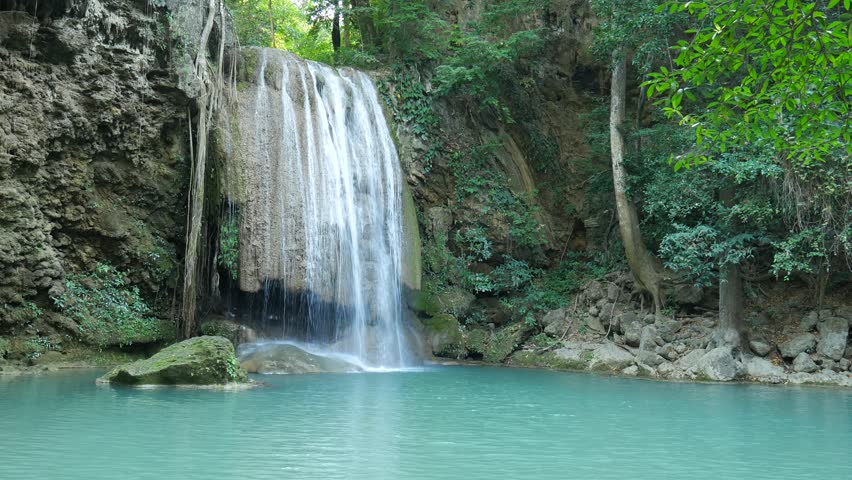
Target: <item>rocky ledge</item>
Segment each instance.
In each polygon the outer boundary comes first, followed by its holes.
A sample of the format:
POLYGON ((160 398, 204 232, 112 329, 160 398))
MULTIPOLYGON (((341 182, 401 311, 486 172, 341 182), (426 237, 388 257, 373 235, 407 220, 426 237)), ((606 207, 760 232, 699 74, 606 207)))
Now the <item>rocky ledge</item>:
POLYGON ((214 336, 203 336, 193 338, 167 347, 149 358, 117 367, 97 380, 97 383, 129 385, 175 385, 198 386, 228 386, 251 385, 246 372, 240 365, 236 357, 233 344, 226 338, 214 336))
POLYGON ((718 336, 718 316, 713 312, 696 313, 674 312, 664 315, 644 312, 640 303, 617 300, 631 297, 632 283, 622 275, 603 282, 590 282, 573 307, 554 310, 543 315, 536 325, 517 323, 505 325, 463 324, 450 314, 443 314, 424 320, 424 337, 433 354, 440 358, 479 360, 495 364, 580 371, 591 371, 628 376, 672 380, 713 381, 748 381, 777 384, 807 384, 852 387, 852 348, 849 331, 852 320, 852 307, 845 305, 802 311, 776 304, 774 315, 757 312, 749 320, 749 337, 736 347, 728 344, 718 336))

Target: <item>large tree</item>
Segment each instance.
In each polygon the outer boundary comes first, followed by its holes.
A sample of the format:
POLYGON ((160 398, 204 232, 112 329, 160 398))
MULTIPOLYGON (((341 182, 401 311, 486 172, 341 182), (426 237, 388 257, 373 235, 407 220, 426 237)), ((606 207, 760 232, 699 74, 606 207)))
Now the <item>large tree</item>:
POLYGON ((640 74, 647 72, 669 43, 668 38, 672 33, 677 18, 656 11, 660 2, 656 0, 642 0, 634 2, 619 2, 611 0, 594 0, 593 5, 595 12, 602 21, 596 31, 595 49, 601 56, 608 55, 611 63, 610 135, 612 170, 617 216, 628 264, 636 280, 638 286, 652 296, 657 312, 662 309, 665 300, 663 288, 665 271, 660 261, 645 244, 642 237, 637 209, 628 192, 627 172, 624 163, 626 144, 624 134, 626 114, 628 70, 631 61, 640 74))
MULTIPOLYGON (((786 227, 786 234, 773 243, 776 251, 771 269, 777 274, 803 274, 812 276, 817 303, 821 303, 833 264, 852 249, 852 172, 850 132, 850 102, 852 95, 852 20, 849 1, 808 2, 799 0, 739 0, 704 2, 668 2, 668 11, 689 13, 696 26, 676 47, 673 65, 659 69, 646 84, 649 96, 658 95, 665 112, 693 132, 695 149, 675 158, 675 169, 687 168, 716 159, 730 151, 762 150, 763 168, 783 171, 777 211, 786 227)), ((720 324, 728 332, 742 331, 740 308, 731 302, 741 302, 740 281, 737 263, 722 264, 720 324)), ((732 167, 748 175, 754 163, 753 157, 732 167)))

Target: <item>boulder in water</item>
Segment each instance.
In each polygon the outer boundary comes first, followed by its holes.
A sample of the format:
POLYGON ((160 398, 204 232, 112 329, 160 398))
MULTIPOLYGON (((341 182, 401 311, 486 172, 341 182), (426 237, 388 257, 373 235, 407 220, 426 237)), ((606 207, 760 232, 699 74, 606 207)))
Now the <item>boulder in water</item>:
POLYGON ((250 373, 269 374, 297 374, 320 373, 338 373, 357 372, 362 370, 362 368, 339 357, 327 356, 311 353, 293 344, 277 343, 255 345, 241 355, 241 366, 250 373))
POLYGON ((165 348, 148 359, 141 360, 117 367, 98 379, 98 383, 108 383, 130 385, 221 385, 233 383, 244 383, 248 381, 246 371, 241 368, 235 356, 233 344, 226 338, 214 336, 203 336, 189 339, 165 348))

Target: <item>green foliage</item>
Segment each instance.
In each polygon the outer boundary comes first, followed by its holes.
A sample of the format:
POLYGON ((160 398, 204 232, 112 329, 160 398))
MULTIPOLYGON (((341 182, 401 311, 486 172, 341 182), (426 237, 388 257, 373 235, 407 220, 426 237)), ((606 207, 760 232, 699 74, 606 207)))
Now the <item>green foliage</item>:
POLYGON ((27 358, 31 360, 38 358, 43 354, 49 351, 57 350, 57 345, 53 344, 48 337, 42 336, 28 338, 24 343, 23 350, 27 358))
POLYGON ((235 216, 229 216, 220 224, 219 243, 219 265, 230 273, 232 279, 237 280, 239 273, 239 227, 235 216))
MULTIPOLYGON (((275 45, 279 48, 290 51, 304 58, 332 64, 335 60, 330 38, 330 31, 327 26, 309 22, 307 7, 304 3, 291 0, 272 0, 272 19, 275 24, 275 45)), ((231 10, 240 43, 245 46, 271 47, 273 43, 270 18, 269 0, 226 0, 226 4, 231 10)))
POLYGON ((664 238, 660 246, 659 253, 666 261, 666 266, 676 271, 686 272, 697 286, 708 287, 717 277, 713 270, 714 266, 729 264, 738 265, 753 256, 753 247, 749 244, 756 239, 753 234, 742 234, 731 236, 726 236, 712 227, 705 225, 699 225, 692 227, 687 227, 683 225, 675 225, 675 231, 664 238))
POLYGON ((788 281, 792 272, 816 273, 820 264, 827 259, 825 232, 818 228, 809 228, 799 232, 795 233, 773 244, 776 250, 772 267, 772 273, 776 275, 782 275, 788 281))
POLYGON ((423 169, 426 174, 431 170, 433 161, 441 152, 445 143, 440 139, 439 122, 432 108, 433 96, 424 83, 418 70, 413 67, 407 67, 396 65, 388 78, 381 80, 378 84, 379 93, 391 109, 394 121, 409 128, 412 134, 419 138, 427 146, 427 150, 420 160, 423 165, 423 169))
POLYGON ((86 274, 71 274, 67 276, 64 293, 52 299, 55 305, 63 312, 71 317, 79 326, 81 337, 86 341, 101 347, 112 345, 130 345, 134 343, 156 341, 173 334, 159 321, 151 316, 151 310, 141 297, 138 288, 129 286, 124 273, 106 264, 98 264, 96 271, 86 274))
POLYGON ((600 22, 596 28, 592 52, 601 59, 608 62, 614 52, 619 52, 623 55, 627 52, 631 52, 632 64, 643 74, 652 70, 655 65, 671 44, 670 40, 682 25, 685 15, 674 12, 659 11, 659 6, 663 4, 663 0, 635 0, 626 2, 615 0, 592 0, 592 8, 600 22))
MULTIPOLYGON (((448 47, 451 38, 452 28, 450 24, 444 20, 438 12, 429 6, 425 0, 410 0, 404 1, 381 0, 371 2, 379 31, 384 40, 384 47, 391 55, 404 60, 405 63, 423 63, 437 61, 443 57, 448 47)), ((439 0, 436 7, 440 8, 446 1, 439 0)))
POLYGON ((455 152, 451 155, 449 166, 454 176, 457 200, 462 203, 470 196, 485 204, 480 208, 483 215, 495 214, 503 217, 510 227, 510 234, 515 246, 522 248, 539 249, 545 242, 537 216, 540 209, 532 199, 521 198, 510 190, 507 177, 495 166, 493 155, 495 144, 475 145, 467 150, 455 152))
POLYGON ((706 155, 759 141, 768 141, 783 158, 791 158, 803 164, 843 157, 847 169, 852 148, 850 125, 850 79, 852 75, 852 26, 848 1, 811 2, 799 0, 738 0, 701 2, 667 2, 666 7, 673 12, 687 12, 698 25, 689 31, 691 38, 678 42, 673 68, 661 67, 646 84, 649 96, 662 95, 660 103, 667 114, 691 128, 700 151, 678 158, 675 168, 689 167, 708 159, 706 155))

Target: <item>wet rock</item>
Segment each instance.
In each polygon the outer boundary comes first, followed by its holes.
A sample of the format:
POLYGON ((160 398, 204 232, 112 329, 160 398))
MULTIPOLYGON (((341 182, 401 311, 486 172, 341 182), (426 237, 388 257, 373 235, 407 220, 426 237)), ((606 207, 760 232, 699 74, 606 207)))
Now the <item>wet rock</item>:
POLYGON ((814 372, 818 370, 818 366, 816 364, 807 353, 802 352, 796 356, 793 363, 793 367, 794 371, 798 372, 802 372, 809 373, 814 372))
POLYGON ((761 337, 758 337, 753 339, 749 342, 749 346, 754 353, 762 357, 770 353, 773 347, 771 343, 761 337))
POLYGON ((813 352, 817 342, 817 337, 810 333, 803 333, 793 337, 779 345, 779 350, 784 358, 796 358, 801 353, 806 352, 813 352))
POLYGON ((271 374, 341 373, 362 371, 362 368, 334 355, 321 355, 309 352, 295 345, 281 343, 258 344, 241 353, 241 366, 250 373, 271 374))
POLYGON ((636 365, 632 365, 623 369, 621 373, 626 376, 637 376, 639 373, 639 369, 636 365))
POLYGON ((616 372, 624 369, 634 363, 634 358, 632 354, 612 343, 605 343, 592 352, 592 358, 589 366, 592 370, 605 371, 612 371, 616 372))
POLYGON ((842 359, 847 344, 849 329, 849 325, 846 319, 841 317, 829 317, 818 324, 819 336, 817 351, 820 355, 836 360, 842 359))
POLYGON ((733 357, 732 352, 730 347, 718 347, 711 350, 700 359, 697 364, 697 370, 701 373, 708 379, 716 381, 728 381, 732 380, 736 377, 738 370, 736 362, 733 357))
POLYGON ((109 383, 131 385, 222 385, 230 383, 243 383, 249 381, 246 372, 239 364, 235 356, 233 344, 225 337, 203 336, 189 339, 163 349, 150 358, 117 367, 98 379, 98 383, 109 383))

